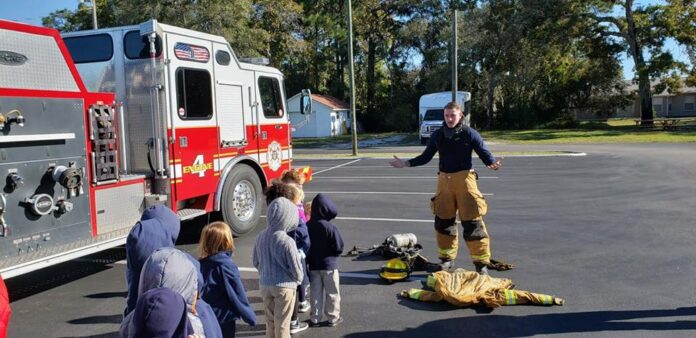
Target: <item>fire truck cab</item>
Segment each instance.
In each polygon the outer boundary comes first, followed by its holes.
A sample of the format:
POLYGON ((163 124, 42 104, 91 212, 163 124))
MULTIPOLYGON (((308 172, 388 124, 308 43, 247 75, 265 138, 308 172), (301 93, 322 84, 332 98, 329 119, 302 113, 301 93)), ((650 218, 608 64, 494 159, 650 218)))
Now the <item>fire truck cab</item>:
POLYGON ((0 248, 0 273, 6 278, 110 247, 123 244, 131 226, 138 221, 144 208, 154 204, 166 204, 184 220, 218 210, 237 236, 250 232, 259 221, 264 199, 262 192, 269 182, 291 166, 290 132, 282 74, 277 69, 238 59, 225 38, 159 23, 153 19, 139 25, 68 33, 61 38, 55 30, 0 20, 0 40, 11 42, 0 49, 0 145, 0 176, 8 181, 0 196, 0 248))

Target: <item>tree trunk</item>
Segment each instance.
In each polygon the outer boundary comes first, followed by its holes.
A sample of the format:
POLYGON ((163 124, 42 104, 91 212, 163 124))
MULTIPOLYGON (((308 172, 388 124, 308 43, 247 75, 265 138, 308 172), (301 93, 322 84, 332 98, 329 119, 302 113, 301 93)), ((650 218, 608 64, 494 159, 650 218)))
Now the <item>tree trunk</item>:
POLYGON ((650 80, 642 53, 642 49, 637 39, 635 22, 633 17, 632 6, 633 0, 626 0, 625 7, 627 27, 625 36, 629 46, 629 52, 634 60, 636 72, 638 76, 638 81, 640 101, 641 126, 653 126, 653 119, 652 100, 650 86, 650 80))
POLYGON ((495 84, 495 78, 493 72, 489 70, 488 73, 488 81, 486 107, 486 114, 485 129, 490 129, 493 123, 494 96, 495 84))

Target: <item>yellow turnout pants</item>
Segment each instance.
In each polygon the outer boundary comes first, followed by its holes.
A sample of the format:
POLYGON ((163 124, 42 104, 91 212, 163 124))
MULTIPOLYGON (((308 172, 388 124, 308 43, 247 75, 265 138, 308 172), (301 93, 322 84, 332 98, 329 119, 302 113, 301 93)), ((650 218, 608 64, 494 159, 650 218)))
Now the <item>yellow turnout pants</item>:
POLYGON ((436 195, 431 199, 431 208, 435 218, 435 227, 439 258, 443 261, 450 261, 456 258, 458 251, 458 233, 456 223, 457 213, 462 224, 464 238, 473 262, 486 264, 490 262, 491 254, 489 236, 483 218, 487 211, 487 204, 476 183, 477 175, 474 171, 463 171, 455 173, 439 173, 436 195))

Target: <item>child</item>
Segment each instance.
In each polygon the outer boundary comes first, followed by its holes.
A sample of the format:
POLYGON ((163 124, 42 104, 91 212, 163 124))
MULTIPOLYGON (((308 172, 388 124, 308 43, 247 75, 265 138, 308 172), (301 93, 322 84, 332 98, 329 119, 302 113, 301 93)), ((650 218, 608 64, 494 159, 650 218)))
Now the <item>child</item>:
POLYGON ((295 243, 287 233, 296 228, 299 220, 296 206, 289 200, 283 197, 279 197, 272 201, 267 208, 267 216, 268 228, 259 233, 253 252, 253 263, 259 273, 259 279, 265 311, 266 321, 266 336, 270 338, 275 337, 281 338, 290 337, 290 321, 295 300, 297 287, 301 282, 304 276, 300 257, 295 243))
MULTIPOLYGON (((186 313, 194 333, 209 338, 223 337, 220 327, 210 306, 203 300, 198 298, 198 280, 200 272, 194 263, 195 259, 188 254, 174 248, 162 248, 153 252, 142 266, 136 302, 147 290, 163 287, 169 288, 183 297, 186 303, 186 313)), ((120 331, 120 337, 129 337, 133 334, 136 324, 133 310, 122 321, 120 331)))
POLYGON ((144 263, 155 250, 165 247, 174 247, 180 231, 180 219, 172 210, 165 206, 161 205, 156 205, 147 208, 143 213, 140 221, 135 224, 129 233, 126 242, 126 278, 128 291, 126 308, 124 311, 124 317, 134 309, 136 304, 141 271, 144 263))
POLYGON ((188 319, 185 300, 181 295, 166 287, 161 287, 148 290, 139 297, 133 312, 133 328, 129 336, 124 338, 146 337, 153 338, 185 338, 192 337, 193 333, 193 329, 188 319))
MULTIPOLYGON (((309 303, 306 299, 306 289, 309 282, 306 266, 306 253, 308 253, 310 248, 310 241, 307 226, 301 219, 302 213, 299 213, 300 220, 296 229, 287 233, 295 242, 302 261, 302 264, 304 277, 301 284, 297 289, 297 298, 291 319, 291 324, 290 333, 294 334, 308 329, 308 324, 299 321, 299 312, 305 313, 309 310, 309 303)), ((304 197, 302 190, 295 184, 285 184, 276 182, 266 191, 267 204, 276 198, 280 197, 284 197, 301 206, 301 201, 304 197)))
POLYGON ((300 220, 305 223, 307 222, 307 218, 305 209, 303 205, 304 199, 304 194, 302 190, 305 179, 304 175, 295 170, 288 170, 283 173, 281 178, 281 182, 287 184, 293 184, 297 186, 300 190, 301 196, 298 201, 290 199, 297 204, 300 220))
POLYGON ((245 289, 242 283, 239 270, 231 256, 235 249, 232 234, 229 226, 223 222, 213 222, 202 229, 199 249, 200 265, 204 281, 204 286, 201 298, 210 304, 220 325, 224 337, 235 337, 236 319, 241 319, 253 327, 256 323, 256 316, 247 298, 245 289))
POLYGON ((320 193, 313 198, 311 209, 311 217, 308 226, 310 238, 313 244, 310 249, 308 260, 310 274, 311 311, 310 320, 312 326, 318 326, 323 314, 327 317, 329 326, 336 326, 344 320, 340 315, 340 301, 339 278, 337 263, 337 257, 342 253, 344 244, 338 228, 329 221, 337 217, 337 209, 334 203, 325 195, 320 193))

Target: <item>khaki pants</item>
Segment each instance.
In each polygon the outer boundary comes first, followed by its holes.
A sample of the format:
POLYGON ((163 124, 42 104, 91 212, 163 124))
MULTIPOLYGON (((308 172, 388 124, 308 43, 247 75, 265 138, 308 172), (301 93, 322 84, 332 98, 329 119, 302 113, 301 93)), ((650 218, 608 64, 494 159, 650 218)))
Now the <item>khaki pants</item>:
POLYGON ((439 173, 436 195, 431 199, 431 208, 435 217, 435 227, 439 258, 444 261, 450 261, 456 258, 458 251, 458 233, 456 225, 456 216, 458 215, 463 227, 463 235, 473 261, 480 263, 489 263, 491 255, 490 248, 490 241, 483 217, 487 212, 488 207, 484 197, 477 187, 477 174, 472 171, 463 171, 455 173, 439 173))
POLYGON ((296 288, 285 288, 274 286, 261 286, 261 290, 264 306, 266 321, 266 337, 271 338, 290 338, 290 323, 296 296, 296 288))
POLYGON ((310 320, 314 323, 318 323, 322 320, 322 315, 326 315, 329 322, 334 322, 340 318, 340 300, 339 275, 338 270, 314 270, 310 272, 310 293, 311 307, 310 320))

